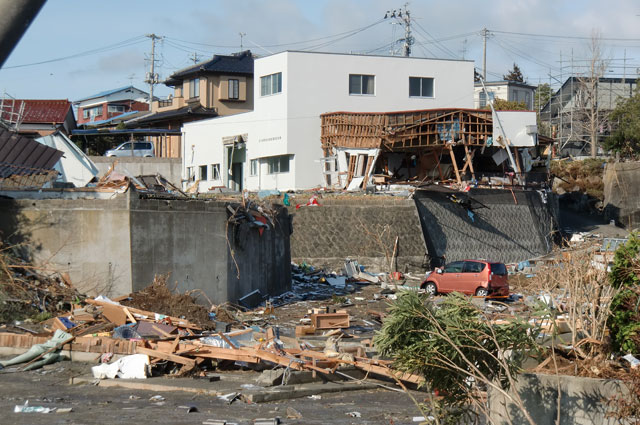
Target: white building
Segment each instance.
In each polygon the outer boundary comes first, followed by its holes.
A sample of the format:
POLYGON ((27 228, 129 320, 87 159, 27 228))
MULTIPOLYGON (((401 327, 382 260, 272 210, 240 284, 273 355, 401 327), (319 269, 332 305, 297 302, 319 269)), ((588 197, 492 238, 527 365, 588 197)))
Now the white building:
POLYGON ((373 56, 288 51, 257 59, 254 63, 254 111, 184 124, 183 176, 188 186, 199 180, 198 190, 204 192, 217 187, 227 187, 235 190, 306 189, 320 186, 323 181, 320 159, 323 155, 320 138, 322 113, 339 111, 360 112, 376 112, 444 108, 472 108, 474 97, 474 65, 472 61, 448 60, 407 57, 373 56))
MULTIPOLYGON (((498 81, 496 82, 485 82, 486 89, 490 100, 494 100, 498 98, 509 101, 522 102, 528 110, 534 110, 534 99, 536 87, 524 83, 512 81, 498 81)), ((488 103, 487 95, 484 91, 481 83, 475 83, 474 104, 474 109, 480 109, 485 108, 488 103)))

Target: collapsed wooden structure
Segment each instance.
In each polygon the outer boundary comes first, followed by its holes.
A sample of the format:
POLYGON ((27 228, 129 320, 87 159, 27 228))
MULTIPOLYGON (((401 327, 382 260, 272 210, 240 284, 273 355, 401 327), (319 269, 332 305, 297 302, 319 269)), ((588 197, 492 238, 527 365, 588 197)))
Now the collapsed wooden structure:
MULTIPOLYGON (((305 341, 296 331, 296 338, 282 336, 273 328, 259 329, 255 326, 238 329, 229 332, 207 331, 186 319, 125 306, 109 300, 87 298, 84 307, 77 306, 69 315, 52 318, 45 322, 50 333, 60 328, 72 336, 54 348, 77 352, 126 355, 131 354, 145 354, 151 358, 151 364, 167 361, 180 365, 180 374, 190 373, 206 360, 237 362, 285 367, 287 369, 332 375, 342 366, 348 366, 398 381, 420 384, 425 381, 422 377, 394 370, 391 361, 367 357, 366 346, 372 341, 368 339, 354 347, 344 347, 327 350, 324 344, 317 346, 305 341), (125 332, 131 326, 131 333, 125 332)), ((341 330, 349 327, 349 316, 346 312, 334 313, 323 313, 316 311, 311 317, 311 324, 304 332, 330 329, 329 333, 337 338, 345 335, 341 330)), ((51 334, 16 334, 1 332, 0 337, 0 347, 28 348, 35 344, 43 344, 51 334)))
MULTIPOLYGON (((334 112, 321 115, 321 139, 325 160, 336 158, 338 149, 375 149, 380 153, 411 153, 417 155, 420 159, 431 158, 441 180, 445 180, 441 162, 442 154, 446 153, 450 157, 456 180, 460 184, 467 168, 475 180, 473 160, 477 150, 493 144, 493 125, 492 112, 488 110, 458 109, 423 110, 379 113, 334 112), (464 153, 463 166, 459 167, 454 150, 454 146, 462 146, 464 153)), ((362 187, 366 187, 367 181, 379 155, 368 155, 366 164, 358 164, 357 155, 349 155, 347 169, 338 178, 346 176, 346 187, 358 175, 364 176, 362 187)), ((496 140, 502 147, 502 140, 496 140)), ((325 171, 330 167, 326 163, 325 171)))

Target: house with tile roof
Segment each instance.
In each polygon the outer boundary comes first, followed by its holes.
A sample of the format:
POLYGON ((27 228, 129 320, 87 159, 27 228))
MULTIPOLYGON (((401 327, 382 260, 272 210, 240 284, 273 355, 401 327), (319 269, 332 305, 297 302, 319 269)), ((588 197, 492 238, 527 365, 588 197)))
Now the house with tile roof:
MULTIPOLYGON (((129 128, 157 128, 179 130, 184 123, 215 117, 232 115, 253 110, 254 97, 253 70, 254 58, 250 50, 228 55, 214 55, 212 59, 180 70, 171 75, 164 83, 175 90, 167 99, 153 101, 150 114, 131 119, 126 124, 129 128)), ((171 135, 154 138, 156 156, 163 157, 182 157, 181 135, 171 135)))
POLYGON ((5 126, 20 134, 24 135, 45 136, 60 131, 70 136, 72 130, 76 128, 76 121, 71 102, 67 99, 16 99, 9 96, 4 96, 0 101, 0 122, 4 122, 5 126))
POLYGON ((116 125, 125 118, 132 118, 137 113, 149 111, 148 93, 132 86, 126 86, 97 93, 87 97, 74 101, 74 106, 76 106, 78 113, 77 123, 81 126, 95 126, 116 125))

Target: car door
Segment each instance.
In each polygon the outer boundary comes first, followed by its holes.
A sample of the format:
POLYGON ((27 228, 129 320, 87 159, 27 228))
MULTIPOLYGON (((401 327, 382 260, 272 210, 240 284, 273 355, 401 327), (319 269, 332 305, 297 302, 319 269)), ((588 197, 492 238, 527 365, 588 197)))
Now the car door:
POLYGON ((463 261, 457 261, 447 264, 443 269, 443 273, 440 275, 438 291, 443 292, 459 291, 458 287, 461 287, 461 283, 459 282, 462 278, 463 261))
POLYGON ((465 261, 463 267, 463 272, 461 282, 461 286, 459 291, 468 294, 474 294, 476 289, 482 284, 483 278, 482 272, 485 267, 484 263, 476 261, 465 261))

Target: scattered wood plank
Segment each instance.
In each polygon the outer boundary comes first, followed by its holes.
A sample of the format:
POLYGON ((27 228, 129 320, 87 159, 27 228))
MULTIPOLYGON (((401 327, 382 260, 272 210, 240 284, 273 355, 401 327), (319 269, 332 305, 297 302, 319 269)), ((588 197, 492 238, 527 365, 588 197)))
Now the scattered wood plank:
POLYGON ((158 358, 171 361, 177 363, 182 364, 186 366, 195 367, 196 363, 194 359, 183 357, 179 355, 168 353, 161 351, 151 349, 144 347, 137 347, 137 353, 142 354, 146 354, 152 357, 158 358))

